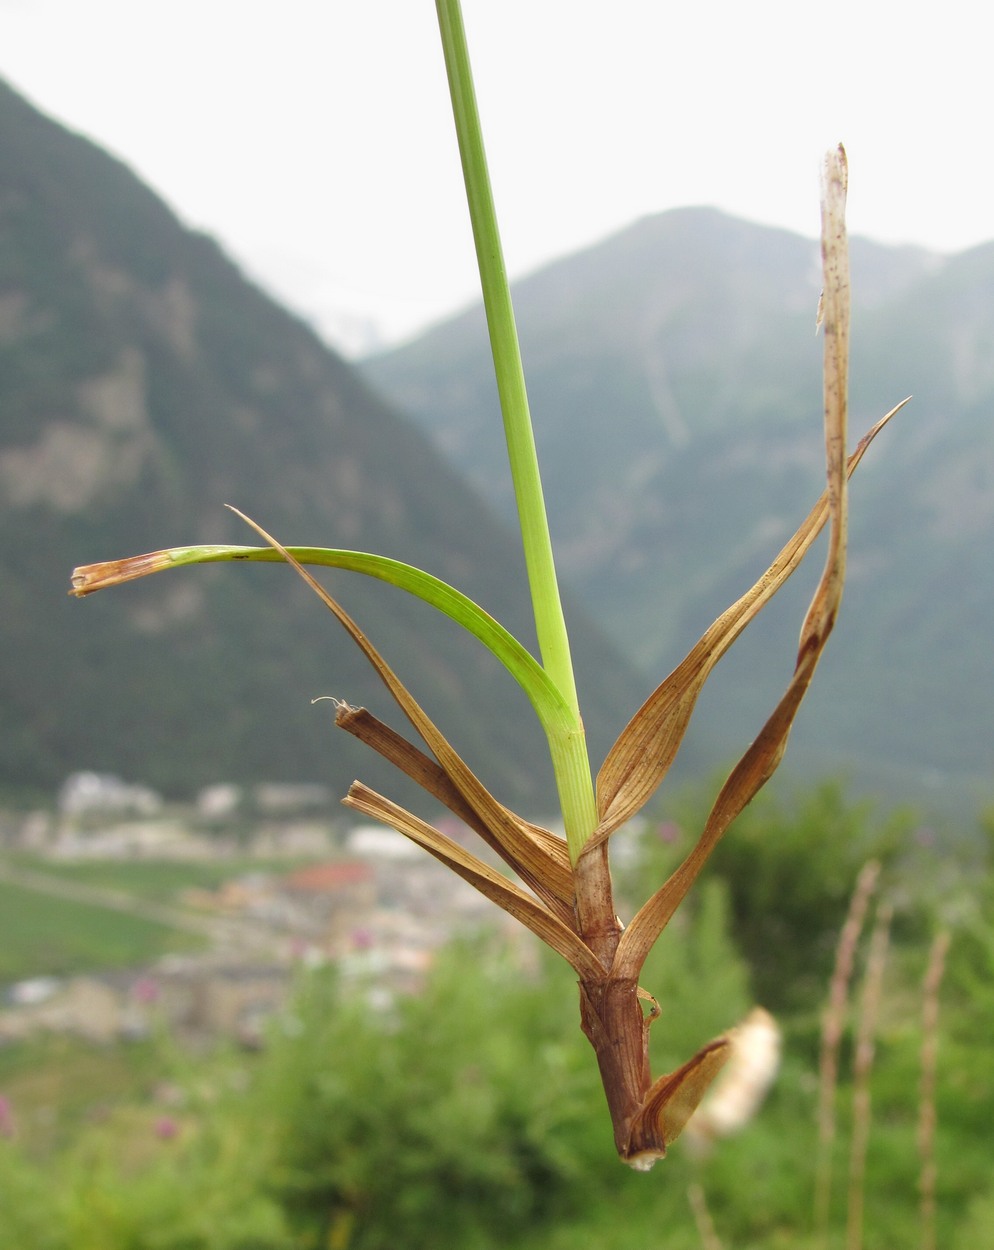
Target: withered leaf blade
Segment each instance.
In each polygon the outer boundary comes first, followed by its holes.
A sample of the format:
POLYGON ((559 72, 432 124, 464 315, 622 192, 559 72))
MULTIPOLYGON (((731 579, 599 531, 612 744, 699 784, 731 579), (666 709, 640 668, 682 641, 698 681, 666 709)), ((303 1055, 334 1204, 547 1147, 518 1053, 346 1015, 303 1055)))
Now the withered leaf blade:
POLYGON ((365 655, 407 718, 435 756, 451 783, 511 858, 506 862, 528 864, 530 871, 539 871, 550 860, 547 850, 533 834, 530 827, 496 800, 463 760, 427 715, 368 638, 346 611, 287 549, 255 522, 236 509, 231 508, 288 562, 336 617, 365 655))
POLYGON ((340 704, 336 712, 336 724, 372 748, 444 805, 478 834, 559 918, 572 927, 575 922, 572 900, 573 889, 567 850, 563 840, 538 826, 527 825, 535 841, 525 844, 526 858, 515 855, 497 838, 455 787, 439 764, 367 710, 340 704))
POLYGON ((735 640, 795 570, 830 515, 835 529, 831 558, 839 563, 835 571, 840 598, 844 564, 847 499, 845 485, 874 437, 908 400, 897 405, 866 434, 846 463, 848 344, 850 296, 845 218, 847 164, 841 146, 826 156, 823 182, 822 223, 824 286, 818 311, 825 330, 824 371, 825 429, 828 485, 818 503, 761 579, 711 626, 681 664, 662 683, 637 712, 609 752, 596 781, 600 822, 593 841, 605 839, 641 809, 664 779, 679 749, 701 690, 710 673, 735 640))
MULTIPOLYGON (((629 722, 609 752, 598 775, 597 784, 600 823, 592 842, 608 837, 642 808, 664 779, 678 751, 700 692, 715 666, 747 626, 792 575, 822 529, 830 513, 827 489, 793 536, 759 580, 711 625, 677 668, 655 690, 629 722)), ((862 439, 848 460, 847 473, 851 476, 874 438, 907 402, 906 398, 877 422, 862 439)))
POLYGON ((627 975, 638 975, 646 956, 727 828, 775 771, 785 751, 790 729, 837 617, 843 590, 846 558, 847 472, 845 449, 847 420, 849 301, 848 259, 844 219, 846 175, 845 154, 841 148, 827 155, 821 216, 825 281, 823 301, 825 435, 828 509, 831 523, 826 563, 802 627, 795 670, 787 689, 755 741, 749 747, 721 789, 697 845, 660 890, 642 907, 620 939, 615 965, 627 975))
POLYGON ((70 595, 81 598, 102 589, 140 578, 169 568, 168 551, 159 550, 131 557, 75 567, 72 572, 70 595))
POLYGON ((642 1110, 633 1122, 626 1162, 637 1170, 647 1170, 659 1158, 664 1156, 669 1146, 677 1139, 731 1054, 731 1042, 723 1037, 710 1042, 676 1071, 658 1078, 648 1091, 642 1110))
POLYGON ((571 964, 581 978, 603 975, 603 968, 578 936, 542 904, 515 884, 424 821, 358 782, 354 782, 344 803, 353 809, 390 826, 422 847, 534 933, 571 964))
POLYGON ((733 821, 772 775, 782 758, 791 725, 811 679, 818 656, 809 649, 802 668, 798 668, 787 690, 761 732, 736 766, 722 788, 695 847, 668 880, 639 910, 620 938, 615 967, 627 975, 638 975, 652 947, 693 884, 717 843, 733 821))

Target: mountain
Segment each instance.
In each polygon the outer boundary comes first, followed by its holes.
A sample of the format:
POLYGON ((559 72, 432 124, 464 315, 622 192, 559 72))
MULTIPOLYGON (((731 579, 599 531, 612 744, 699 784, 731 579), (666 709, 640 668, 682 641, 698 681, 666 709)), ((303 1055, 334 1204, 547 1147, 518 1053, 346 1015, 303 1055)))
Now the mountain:
MULTIPOLYGON (((550 265, 516 284, 515 304, 552 527, 561 569, 590 611, 626 653, 657 680, 680 659, 710 622, 758 576, 807 511, 823 484, 821 421, 821 343, 814 330, 820 280, 818 243, 701 208, 687 208, 648 218, 598 245, 550 265)), ((873 448, 854 478, 849 579, 839 625, 799 721, 787 760, 807 775, 841 770, 892 797, 989 792, 993 758, 994 655, 989 644, 994 597, 994 243, 951 258, 852 240, 854 293, 851 439, 909 393, 915 397, 873 448)), ((364 362, 365 375, 387 398, 418 420, 448 458, 507 516, 510 484, 495 434, 497 406, 481 309, 473 308, 401 348, 364 362)), ((789 676, 799 625, 822 558, 813 551, 810 565, 746 633, 717 672, 694 725, 719 762, 753 736, 789 676)))
MULTIPOLYGON (((224 503, 240 506, 285 542, 371 549, 427 568, 467 591, 528 642, 530 617, 520 544, 417 431, 304 325, 249 283, 211 239, 191 232, 122 164, 44 117, 6 86, 0 88, 0 788, 8 794, 50 791, 73 769, 109 770, 180 796, 216 780, 325 780, 344 790, 355 775, 397 794, 397 778, 344 734, 333 733, 330 703, 311 704, 312 696, 332 694, 365 704, 401 729, 400 714, 339 626, 289 569, 275 566, 215 566, 176 572, 78 602, 66 597, 72 566, 180 544, 254 541, 224 503)), ((341 573, 326 580, 466 757, 505 801, 545 804, 551 792, 543 742, 527 701, 487 654, 434 613, 390 588, 341 573)), ((603 752, 648 688, 573 604, 571 609, 580 691, 601 714, 590 727, 593 752, 603 752)))

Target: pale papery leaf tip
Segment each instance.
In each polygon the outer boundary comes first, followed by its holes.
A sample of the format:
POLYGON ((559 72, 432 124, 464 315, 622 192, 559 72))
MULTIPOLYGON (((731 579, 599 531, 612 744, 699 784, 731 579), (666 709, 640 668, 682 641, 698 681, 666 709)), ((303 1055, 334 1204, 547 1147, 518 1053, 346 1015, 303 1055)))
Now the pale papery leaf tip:
POLYGON ((168 550, 160 550, 131 557, 74 567, 71 576, 70 596, 81 598, 97 591, 125 583, 171 567, 172 561, 168 550))
POLYGON ((843 190, 847 190, 848 174, 848 158, 844 144, 840 142, 826 152, 823 159, 822 172, 826 181, 833 178, 837 178, 841 181, 843 190))

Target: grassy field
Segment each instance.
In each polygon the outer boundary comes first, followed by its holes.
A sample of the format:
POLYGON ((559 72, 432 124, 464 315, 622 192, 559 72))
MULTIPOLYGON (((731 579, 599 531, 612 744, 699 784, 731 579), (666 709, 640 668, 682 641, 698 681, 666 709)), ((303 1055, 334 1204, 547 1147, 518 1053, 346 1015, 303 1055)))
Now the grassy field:
POLYGON ((21 853, 4 856, 4 860, 15 868, 25 868, 85 885, 120 890, 151 901, 179 903, 183 891, 192 888, 214 889, 224 881, 251 873, 287 873, 299 863, 288 859, 262 860, 245 856, 202 861, 146 860, 139 861, 106 859, 78 862, 54 861, 21 853))
MULTIPOLYGON (((146 964, 169 952, 195 950, 205 947, 206 938, 140 914, 140 907, 132 914, 90 901, 54 897, 18 883, 0 880, 0 984, 38 975, 61 975, 146 964)), ((206 861, 128 861, 106 860, 78 863, 51 862, 32 855, 6 855, 1 862, 11 868, 85 888, 113 890, 138 901, 184 909, 183 892, 191 888, 214 889, 224 881, 249 873, 290 871, 299 861, 240 858, 206 861)))
POLYGON ((81 902, 55 897, 6 882, 0 882, 0 984, 38 975, 63 975, 118 967, 139 966, 172 951, 200 949, 206 944, 206 939, 133 915, 81 902))
POLYGON ((0 1048, 0 1090, 17 1112, 17 1138, 20 1147, 33 1159, 47 1159, 70 1142, 86 1125, 100 1122, 117 1107, 127 1103, 147 1105, 150 1095, 171 1077, 166 1051, 157 1039, 107 1047, 95 1045, 70 1036, 46 1034, 15 1046, 0 1048))

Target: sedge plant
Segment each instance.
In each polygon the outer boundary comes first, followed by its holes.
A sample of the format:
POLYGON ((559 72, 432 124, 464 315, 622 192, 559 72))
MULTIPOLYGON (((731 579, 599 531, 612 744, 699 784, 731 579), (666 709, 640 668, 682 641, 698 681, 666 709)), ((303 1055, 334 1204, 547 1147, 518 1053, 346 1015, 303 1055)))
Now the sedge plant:
POLYGON ((890 413, 846 456, 849 285, 844 213, 848 166, 841 146, 825 157, 822 211, 823 294, 819 316, 824 332, 824 406, 827 490, 760 580, 722 615, 632 717, 594 777, 588 755, 558 585, 512 308, 494 209, 459 1, 437 0, 438 17, 479 267, 539 645, 538 659, 481 607, 427 572, 380 556, 335 549, 285 546, 246 517, 268 546, 186 546, 79 568, 73 572, 73 593, 80 596, 164 569, 220 561, 287 561, 313 589, 370 661, 426 750, 406 738, 365 709, 338 702, 335 723, 387 759, 476 832, 518 878, 506 877, 421 818, 355 781, 343 802, 358 813, 388 824, 429 852, 547 943, 575 969, 580 987, 580 1023, 596 1054, 620 1158, 637 1170, 648 1170, 678 1135, 731 1050, 727 1036, 709 1042, 676 1071, 651 1079, 649 1033, 662 1008, 638 982, 645 959, 729 825, 774 772, 839 609, 846 559, 847 480, 890 413), (414 594, 457 622, 492 652, 523 689, 547 736, 566 838, 513 813, 484 787, 358 625, 305 566, 354 570, 414 594), (828 558, 802 628, 795 669, 781 699, 722 787, 692 852, 624 927, 615 910, 608 856, 611 835, 639 812, 663 780, 681 743, 698 696, 715 664, 793 572, 825 524, 829 527, 828 558))

